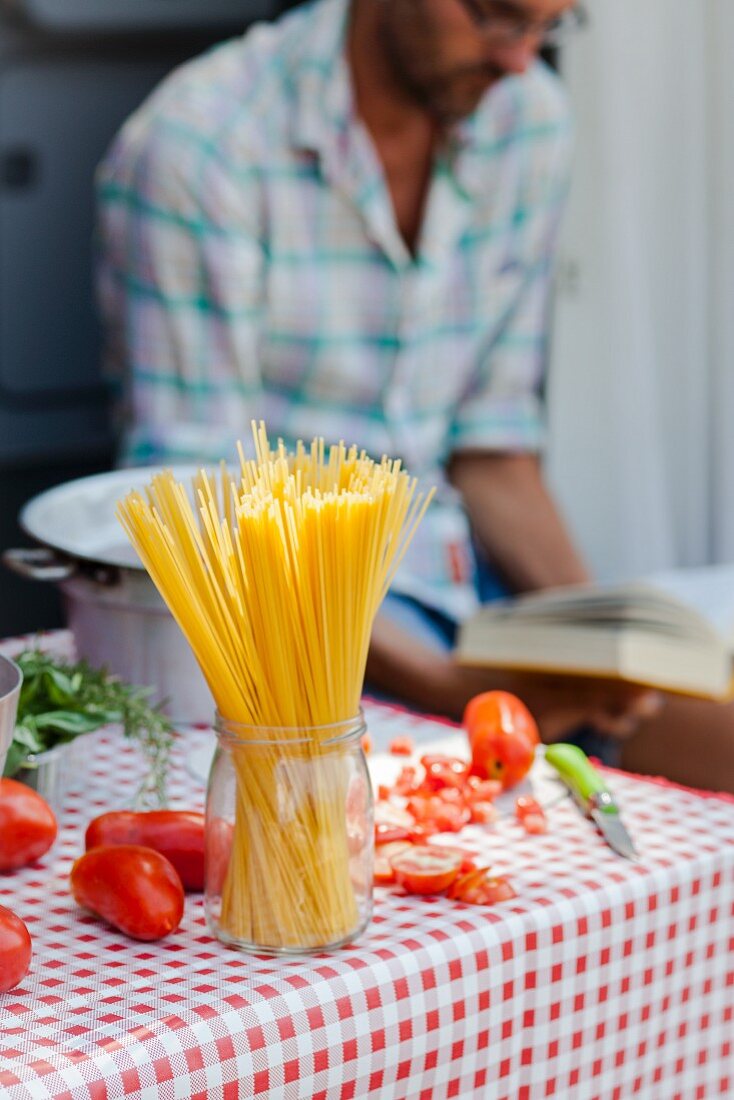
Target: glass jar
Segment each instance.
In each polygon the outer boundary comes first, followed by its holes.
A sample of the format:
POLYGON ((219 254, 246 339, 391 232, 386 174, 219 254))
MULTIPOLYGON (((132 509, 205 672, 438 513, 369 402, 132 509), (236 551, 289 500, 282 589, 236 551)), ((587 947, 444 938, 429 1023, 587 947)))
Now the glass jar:
POLYGON ((371 785, 361 741, 366 729, 362 712, 355 719, 327 726, 275 728, 247 726, 216 717, 218 744, 211 768, 207 794, 205 911, 210 930, 224 943, 257 953, 292 954, 335 948, 355 940, 368 925, 372 910, 373 852, 373 805, 371 785))

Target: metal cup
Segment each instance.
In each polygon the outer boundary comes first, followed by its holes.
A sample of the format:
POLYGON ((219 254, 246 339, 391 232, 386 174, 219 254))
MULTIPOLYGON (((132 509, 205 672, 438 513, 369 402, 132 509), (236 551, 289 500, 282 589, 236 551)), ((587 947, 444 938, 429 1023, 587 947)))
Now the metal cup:
POLYGON ((23 678, 20 668, 8 658, 0 656, 0 775, 2 775, 8 750, 13 738, 18 704, 23 678))

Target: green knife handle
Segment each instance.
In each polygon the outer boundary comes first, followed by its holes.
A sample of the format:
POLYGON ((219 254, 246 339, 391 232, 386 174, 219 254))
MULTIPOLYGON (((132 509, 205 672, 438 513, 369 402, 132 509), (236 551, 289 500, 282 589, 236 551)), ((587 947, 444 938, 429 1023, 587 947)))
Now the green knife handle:
POLYGON ((602 793, 607 789, 603 778, 593 766, 584 752, 576 744, 556 743, 548 746, 545 751, 545 758, 556 770, 569 787, 587 803, 594 795, 602 793))

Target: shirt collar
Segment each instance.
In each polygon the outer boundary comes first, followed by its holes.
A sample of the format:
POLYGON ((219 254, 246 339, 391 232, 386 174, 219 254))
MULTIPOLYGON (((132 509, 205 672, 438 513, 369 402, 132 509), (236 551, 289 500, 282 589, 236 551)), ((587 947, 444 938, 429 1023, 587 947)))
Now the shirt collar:
POLYGON ((353 114, 352 92, 345 51, 345 45, 349 0, 318 0, 311 12, 312 24, 304 38, 302 51, 296 61, 293 82, 295 97, 293 137, 296 148, 317 152, 321 152, 348 127, 353 114))

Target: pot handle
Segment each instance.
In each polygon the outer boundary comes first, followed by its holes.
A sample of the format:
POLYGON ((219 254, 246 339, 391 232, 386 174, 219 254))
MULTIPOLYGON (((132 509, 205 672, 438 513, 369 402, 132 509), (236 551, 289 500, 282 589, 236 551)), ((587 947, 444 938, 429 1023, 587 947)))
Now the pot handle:
POLYGON ((76 567, 73 563, 64 561, 56 556, 53 550, 45 548, 19 548, 5 550, 2 554, 2 561, 5 566, 15 573, 27 579, 50 582, 59 582, 70 578, 76 571, 76 567))

